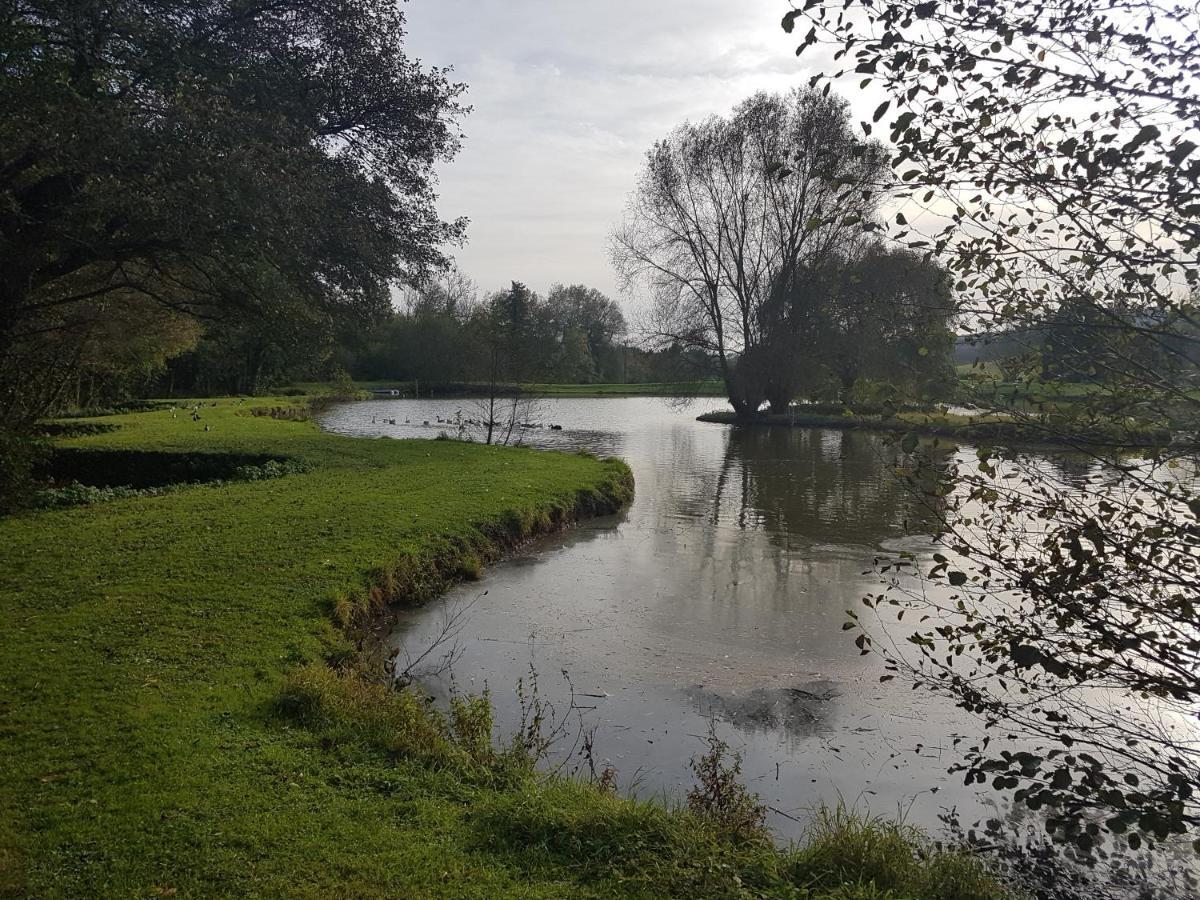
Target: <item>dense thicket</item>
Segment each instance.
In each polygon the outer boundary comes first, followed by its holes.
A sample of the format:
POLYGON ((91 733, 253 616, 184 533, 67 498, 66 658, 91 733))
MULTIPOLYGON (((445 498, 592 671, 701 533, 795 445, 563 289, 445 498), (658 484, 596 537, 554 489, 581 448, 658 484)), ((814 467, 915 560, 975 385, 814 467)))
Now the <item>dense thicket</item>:
POLYGON ((369 379, 420 380, 430 382, 487 382, 493 374, 492 348, 499 342, 504 343, 504 362, 496 376, 503 381, 582 383, 622 381, 624 374, 618 341, 627 331, 625 320, 617 304, 597 290, 580 285, 555 285, 544 299, 520 282, 513 282, 509 289, 480 299, 439 288, 415 291, 404 309, 367 337, 365 347, 353 366, 354 373, 369 379))

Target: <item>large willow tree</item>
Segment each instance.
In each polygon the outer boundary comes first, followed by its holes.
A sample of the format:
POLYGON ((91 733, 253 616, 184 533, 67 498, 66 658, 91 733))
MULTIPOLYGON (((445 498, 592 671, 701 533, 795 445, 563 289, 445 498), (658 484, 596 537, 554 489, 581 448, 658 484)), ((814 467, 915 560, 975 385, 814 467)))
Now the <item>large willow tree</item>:
POLYGON ((237 0, 83 0, 73 3, 5 0, 0 1, 0 430, 19 433, 47 409, 99 334, 146 305, 188 316, 213 318, 238 313, 286 317, 299 307, 329 313, 386 309, 391 284, 440 260, 438 247, 461 228, 441 220, 434 207, 432 165, 456 152, 459 87, 404 54, 404 16, 393 0, 282 0, 265 4, 237 0))
POLYGON ((774 376, 790 366, 796 347, 771 327, 773 323, 801 321, 802 315, 779 315, 778 301, 782 293, 795 300, 807 296, 801 287, 811 274, 861 240, 861 223, 872 218, 879 204, 886 162, 878 147, 854 136, 844 100, 814 91, 796 91, 786 95, 756 94, 737 106, 730 115, 682 125, 651 149, 622 224, 613 237, 614 263, 626 279, 647 289, 653 300, 653 333, 665 343, 702 350, 717 360, 732 405, 739 415, 751 415, 768 398, 785 403, 792 397, 774 376))
POLYGON ((1197 475, 1200 243, 1200 15, 1195 4, 1135 0, 1016 0, 1007 3, 898 0, 828 4, 807 0, 785 16, 785 29, 803 35, 800 52, 833 49, 833 61, 814 81, 845 79, 882 94, 871 124, 891 135, 893 167, 907 189, 907 203, 895 220, 894 237, 941 257, 957 282, 962 326, 1029 347, 1016 389, 1041 401, 1007 411, 1081 454, 1061 465, 993 447, 941 474, 936 493, 951 497, 941 534, 948 551, 917 574, 911 559, 897 561, 892 588, 876 599, 881 604, 907 596, 925 617, 904 654, 889 648, 893 662, 982 716, 993 736, 966 749, 966 780, 991 784, 1047 815, 1057 835, 1088 850, 1105 831, 1127 835, 1130 844, 1174 839, 1200 827, 1200 509, 1197 475), (940 592, 913 585, 913 575, 946 585, 940 592), (1105 442, 1138 447, 1138 457, 1110 450, 1105 442), (1017 748, 1001 738, 1020 734, 1017 748))

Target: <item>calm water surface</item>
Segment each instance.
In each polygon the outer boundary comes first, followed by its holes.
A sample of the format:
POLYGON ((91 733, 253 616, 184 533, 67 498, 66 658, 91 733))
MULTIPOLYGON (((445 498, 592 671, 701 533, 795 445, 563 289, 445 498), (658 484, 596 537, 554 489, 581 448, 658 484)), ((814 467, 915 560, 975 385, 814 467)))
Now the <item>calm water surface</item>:
MULTIPOLYGON (((692 782, 688 760, 702 751, 709 720, 715 718, 719 734, 744 755, 744 779, 773 808, 771 826, 784 836, 799 833, 807 810, 843 800, 861 811, 906 815, 908 820, 936 830, 942 810, 954 806, 967 819, 1004 813, 991 791, 963 788, 961 776, 948 775, 956 740, 983 737, 978 720, 897 680, 880 684, 881 661, 860 654, 842 625, 864 595, 879 589, 871 564, 880 551, 933 552, 921 534, 925 512, 893 475, 894 451, 876 434, 804 429, 734 429, 694 421, 713 400, 681 410, 657 398, 543 400, 536 418, 564 430, 528 429, 524 440, 537 447, 590 450, 627 459, 636 477, 637 497, 625 514, 584 523, 488 570, 482 581, 461 586, 440 601, 406 615, 391 639, 407 659, 419 655, 453 619, 458 653, 452 672, 431 674, 445 654, 441 646, 417 669, 426 688, 443 699, 450 689, 491 690, 502 729, 520 719, 515 684, 536 669, 539 693, 562 711, 570 706, 569 680, 587 726, 596 726, 596 763, 615 767, 621 786, 679 798, 692 782)), ((322 424, 331 431, 368 436, 431 437, 446 426, 436 420, 472 415, 471 401, 376 401, 348 404, 330 412, 322 424)))

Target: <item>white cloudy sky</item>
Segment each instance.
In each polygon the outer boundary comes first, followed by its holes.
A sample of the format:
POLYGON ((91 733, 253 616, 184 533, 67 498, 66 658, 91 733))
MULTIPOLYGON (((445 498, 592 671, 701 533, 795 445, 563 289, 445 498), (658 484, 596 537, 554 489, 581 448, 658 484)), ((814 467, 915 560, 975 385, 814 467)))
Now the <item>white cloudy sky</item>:
POLYGON ((475 108, 463 123, 466 136, 461 156, 441 170, 441 211, 446 217, 467 216, 471 220, 468 245, 455 253, 462 269, 486 291, 501 288, 515 278, 542 292, 553 282, 584 282, 617 296, 608 258, 607 235, 619 218, 643 157, 652 142, 681 121, 723 112, 757 89, 780 91, 807 82, 809 62, 795 58, 795 40, 780 29, 784 0, 408 0, 409 52, 431 65, 453 65, 456 78, 469 84, 467 102, 475 108))

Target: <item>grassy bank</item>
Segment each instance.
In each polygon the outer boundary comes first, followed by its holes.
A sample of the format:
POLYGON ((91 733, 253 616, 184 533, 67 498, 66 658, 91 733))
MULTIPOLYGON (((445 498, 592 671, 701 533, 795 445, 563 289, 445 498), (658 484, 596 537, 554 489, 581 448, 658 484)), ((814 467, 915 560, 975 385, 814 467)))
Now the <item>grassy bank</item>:
POLYGON ((891 415, 858 412, 852 409, 839 410, 823 405, 815 411, 799 408, 788 414, 763 413, 749 420, 739 420, 732 411, 715 411, 698 416, 699 421, 721 424, 755 427, 759 426, 855 429, 899 433, 911 433, 949 438, 964 443, 1005 443, 1079 447, 1084 446, 1138 448, 1159 447, 1171 442, 1171 434, 1161 429, 1147 428, 1135 422, 1084 420, 1060 415, 1039 417, 1033 416, 1012 417, 1001 413, 969 415, 938 411, 901 411, 891 415))
POLYGON ((65 450, 133 452, 142 468, 225 474, 209 465, 170 468, 162 458, 196 453, 292 463, 264 476, 184 487, 165 493, 10 516, 0 526, 0 894, 11 896, 393 896, 738 895, 967 898, 1000 895, 970 858, 923 851, 920 839, 891 826, 834 820, 805 850, 781 851, 762 838, 732 837, 711 819, 617 798, 588 785, 534 777, 524 755, 492 742, 486 704, 464 703, 446 716, 367 677, 355 639, 384 602, 425 600, 517 541, 581 514, 613 510, 627 499, 631 481, 624 465, 585 457, 446 442, 359 440, 323 434, 282 404, 269 416, 245 403, 221 401, 192 415, 161 410, 108 418, 116 430, 61 438, 65 450))

